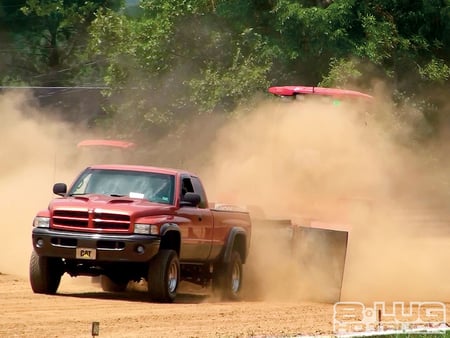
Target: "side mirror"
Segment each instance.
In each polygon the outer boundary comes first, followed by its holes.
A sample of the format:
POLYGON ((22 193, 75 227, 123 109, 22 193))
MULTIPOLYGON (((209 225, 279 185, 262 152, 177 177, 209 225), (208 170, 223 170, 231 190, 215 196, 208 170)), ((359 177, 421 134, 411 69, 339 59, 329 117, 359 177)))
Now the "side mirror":
POLYGON ((62 196, 66 194, 67 190, 67 185, 64 183, 55 183, 53 187, 53 193, 57 195, 62 196))
POLYGON ((180 206, 187 206, 196 207, 200 204, 201 200, 201 199, 200 195, 195 193, 190 192, 186 192, 188 193, 185 193, 180 203, 180 206))

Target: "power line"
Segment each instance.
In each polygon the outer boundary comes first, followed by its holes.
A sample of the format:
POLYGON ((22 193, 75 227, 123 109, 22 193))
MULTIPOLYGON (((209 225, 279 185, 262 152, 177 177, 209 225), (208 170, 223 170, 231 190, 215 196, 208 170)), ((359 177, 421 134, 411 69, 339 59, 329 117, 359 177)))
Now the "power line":
POLYGON ((51 97, 56 96, 60 96, 64 95, 73 94, 77 92, 90 91, 96 91, 98 92, 105 89, 110 89, 110 87, 102 86, 41 86, 0 86, 0 91, 7 90, 29 90, 33 91, 34 95, 37 99, 42 99, 51 97))
POLYGON ((82 90, 86 89, 91 90, 108 89, 111 87, 101 86, 0 86, 0 89, 53 89, 60 90, 69 89, 82 90))

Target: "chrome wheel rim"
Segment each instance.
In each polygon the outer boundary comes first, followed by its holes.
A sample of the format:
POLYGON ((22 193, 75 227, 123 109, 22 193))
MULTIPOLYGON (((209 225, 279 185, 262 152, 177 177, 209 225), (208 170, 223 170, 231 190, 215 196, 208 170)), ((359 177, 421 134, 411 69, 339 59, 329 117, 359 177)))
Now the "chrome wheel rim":
POLYGON ((168 291, 171 293, 175 292, 178 282, 178 267, 176 263, 174 262, 172 262, 169 268, 168 275, 168 291))
POLYGON ((241 274, 240 268, 238 264, 234 264, 231 277, 231 288, 233 293, 237 293, 238 292, 240 288, 241 274))

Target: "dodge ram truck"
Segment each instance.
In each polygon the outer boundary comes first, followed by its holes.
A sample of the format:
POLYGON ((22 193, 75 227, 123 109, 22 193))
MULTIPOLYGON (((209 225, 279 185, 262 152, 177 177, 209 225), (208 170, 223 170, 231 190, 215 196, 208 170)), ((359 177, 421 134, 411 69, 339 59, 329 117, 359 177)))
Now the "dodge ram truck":
POLYGON ((82 171, 69 188, 65 183, 54 183, 53 193, 58 196, 50 202, 48 208, 37 213, 33 221, 32 238, 33 249, 30 260, 29 278, 32 290, 36 293, 56 294, 63 274, 67 273, 71 276, 100 276, 101 285, 104 291, 118 292, 125 291, 129 282, 147 280, 149 299, 159 302, 171 302, 175 300, 180 281, 184 280, 204 286, 211 285, 224 299, 237 300, 241 293, 244 264, 248 255, 251 232, 251 223, 249 213, 238 208, 209 204, 200 177, 186 171, 164 168, 130 165, 103 165, 91 166, 82 171))

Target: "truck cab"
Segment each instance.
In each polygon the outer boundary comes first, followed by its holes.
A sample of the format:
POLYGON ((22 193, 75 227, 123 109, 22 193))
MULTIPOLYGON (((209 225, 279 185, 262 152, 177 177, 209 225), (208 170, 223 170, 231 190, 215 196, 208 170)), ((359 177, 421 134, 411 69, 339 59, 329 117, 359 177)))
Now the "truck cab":
POLYGON ((84 169, 70 187, 63 183, 54 184, 53 192, 60 197, 51 201, 48 208, 38 213, 33 223, 33 249, 30 265, 30 280, 33 291, 39 293, 56 293, 62 274, 96 276, 101 276, 105 291, 124 290, 129 281, 147 280, 151 299, 166 302, 174 300, 179 281, 183 279, 206 286, 211 281, 221 290, 224 297, 231 299, 238 299, 242 280, 242 265, 246 260, 250 239, 250 218, 248 212, 240 210, 219 210, 210 208, 204 188, 198 176, 183 170, 129 165, 96 165, 84 169), (233 275, 231 271, 240 271, 233 275))

